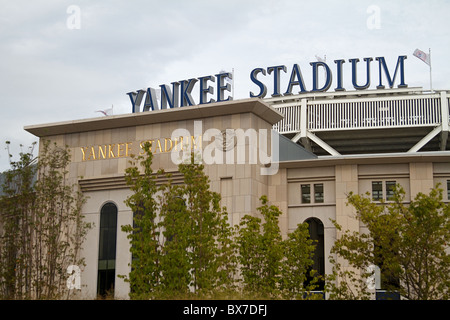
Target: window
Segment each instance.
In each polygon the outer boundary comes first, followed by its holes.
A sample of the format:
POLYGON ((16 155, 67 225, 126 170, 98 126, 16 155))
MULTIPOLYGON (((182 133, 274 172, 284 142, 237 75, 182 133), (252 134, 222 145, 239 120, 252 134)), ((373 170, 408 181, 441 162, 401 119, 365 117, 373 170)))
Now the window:
POLYGON ((99 254, 98 265, 97 294, 103 296, 109 294, 113 294, 115 283, 115 271, 116 249, 117 221, 117 206, 112 203, 107 203, 101 208, 100 217, 99 254))
POLYGON ((383 181, 373 181, 372 184, 372 199, 375 201, 379 201, 383 199, 382 182, 383 181))
POLYGON ((301 187, 301 203, 303 204, 318 203, 324 203, 324 187, 323 183, 318 183, 320 184, 302 184, 301 187), (313 195, 310 193, 314 192, 313 195))
POLYGON ((396 181, 372 181, 372 199, 375 201, 382 201, 384 200, 391 201, 393 200, 394 192, 396 185, 396 181), (383 197, 385 193, 386 197, 383 197))
POLYGON ((450 180, 447 180, 447 199, 450 200, 450 180))
POLYGON ((314 191, 315 197, 314 199, 315 203, 323 203, 324 201, 324 191, 323 184, 314 184, 314 191))
POLYGON ((386 200, 390 201, 393 200, 394 192, 396 184, 396 181, 386 181, 386 200))
MULTIPOLYGON (((325 274, 325 261, 324 238, 324 225, 319 219, 315 218, 310 218, 305 221, 309 226, 309 230, 310 238, 315 241, 315 249, 313 259, 313 264, 310 268, 309 272, 307 272, 307 277, 306 284, 310 283, 312 279, 310 275, 310 270, 315 270, 319 275, 324 276, 325 274)), ((322 277, 322 280, 319 280, 317 290, 324 290, 324 282, 322 277)))
POLYGON ((311 203, 311 188, 309 184, 304 184, 306 185, 301 185, 301 193, 302 203, 311 203))

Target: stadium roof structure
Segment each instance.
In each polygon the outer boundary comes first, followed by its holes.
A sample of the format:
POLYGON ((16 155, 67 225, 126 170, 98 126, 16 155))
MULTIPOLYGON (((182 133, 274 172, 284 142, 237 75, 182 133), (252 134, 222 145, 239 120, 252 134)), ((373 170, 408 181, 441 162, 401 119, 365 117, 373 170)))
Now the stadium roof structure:
POLYGON ((449 109, 450 91, 445 90, 429 92, 424 91, 420 88, 402 88, 398 89, 367 90, 312 93, 278 97, 264 99, 268 103, 282 114, 285 118, 274 125, 274 129, 292 141, 301 145, 311 152, 319 156, 339 156, 353 154, 409 153, 423 151, 443 151, 450 150, 450 143, 448 139, 449 125, 449 109))

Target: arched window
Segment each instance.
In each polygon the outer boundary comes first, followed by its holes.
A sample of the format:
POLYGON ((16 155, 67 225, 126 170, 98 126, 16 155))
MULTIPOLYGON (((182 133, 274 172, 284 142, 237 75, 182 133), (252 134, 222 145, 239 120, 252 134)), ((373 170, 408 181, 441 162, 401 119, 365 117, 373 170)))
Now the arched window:
MULTIPOLYGON (((313 259, 314 262, 312 266, 312 269, 317 271, 319 275, 324 276, 325 274, 325 263, 324 240, 324 225, 319 219, 315 218, 309 218, 304 222, 308 223, 309 227, 310 238, 316 241, 315 244, 316 245, 314 254, 313 259)), ((320 281, 319 284, 318 290, 324 290, 324 281, 320 281)), ((308 279, 308 283, 309 281, 312 279, 308 279)))
POLYGON ((110 295, 114 295, 115 277, 116 244, 117 230, 117 215, 118 211, 117 207, 114 203, 108 202, 101 208, 100 217, 99 253, 98 266, 98 275, 97 294, 101 296, 110 295))

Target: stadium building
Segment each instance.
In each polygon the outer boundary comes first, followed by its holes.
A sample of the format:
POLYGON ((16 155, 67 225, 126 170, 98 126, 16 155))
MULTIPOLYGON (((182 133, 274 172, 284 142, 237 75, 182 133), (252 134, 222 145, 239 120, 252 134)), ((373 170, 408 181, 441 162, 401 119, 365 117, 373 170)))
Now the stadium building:
MULTIPOLYGON (((113 286, 115 298, 128 298, 129 286, 117 275, 128 275, 131 258, 128 239, 119 226, 132 223, 133 214, 123 201, 131 194, 123 177, 130 155, 142 152, 142 143, 150 140, 154 156, 153 167, 173 172, 175 180, 182 178, 177 171, 177 159, 194 149, 202 154, 206 173, 211 181, 211 189, 222 194, 222 204, 228 208, 230 222, 237 225, 244 214, 256 214, 261 195, 267 195, 270 202, 281 208, 280 226, 284 237, 300 223, 307 221, 310 227, 311 236, 318 241, 315 257, 315 267, 321 274, 331 272, 328 256, 338 234, 330 219, 336 220, 346 230, 361 231, 365 228, 356 220, 354 210, 345 204, 348 193, 371 193, 375 201, 389 201, 394 184, 401 184, 406 192, 406 202, 420 192, 426 193, 439 182, 445 190, 445 201, 450 200, 449 91, 426 92, 419 88, 396 87, 388 89, 323 92, 314 92, 234 100, 218 96, 217 102, 173 107, 174 101, 166 98, 165 107, 154 109, 151 100, 147 99, 145 112, 139 112, 138 107, 145 94, 131 95, 134 113, 48 124, 27 126, 25 130, 42 139, 47 139, 70 147, 72 159, 69 169, 70 182, 78 183, 87 200, 82 213, 96 226, 89 232, 83 252, 87 264, 81 274, 81 297, 91 299, 113 286)), ((218 81, 218 91, 223 93, 222 82, 218 81)))

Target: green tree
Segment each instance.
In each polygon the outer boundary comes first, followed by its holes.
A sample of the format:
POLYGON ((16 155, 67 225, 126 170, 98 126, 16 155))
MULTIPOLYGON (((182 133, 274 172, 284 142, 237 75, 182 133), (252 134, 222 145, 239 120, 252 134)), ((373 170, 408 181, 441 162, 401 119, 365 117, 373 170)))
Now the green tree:
POLYGON ((245 215, 240 222, 239 233, 237 240, 239 253, 238 257, 240 264, 240 272, 243 282, 243 289, 246 294, 252 295, 261 292, 264 285, 261 273, 265 263, 265 259, 263 252, 261 229, 261 219, 250 215, 245 215))
POLYGON ((269 205, 266 195, 260 198, 262 205, 258 209, 263 218, 264 222, 258 217, 248 215, 244 216, 241 222, 237 239, 243 284, 244 295, 253 297, 268 298, 302 299, 306 297, 310 298, 314 296, 305 293, 315 288, 314 284, 317 280, 315 275, 312 276, 313 280, 310 286, 304 285, 309 267, 313 264, 312 258, 315 246, 313 241, 309 237, 308 225, 304 223, 297 226, 296 230, 289 234, 287 240, 282 240, 278 218, 282 213, 277 206, 269 205))
POLYGON ((314 290, 318 287, 319 276, 315 270, 310 270, 311 282, 307 284, 307 275, 313 264, 313 258, 315 250, 316 241, 310 239, 308 223, 297 224, 297 228, 292 232, 288 234, 288 238, 283 241, 283 249, 284 259, 281 265, 280 287, 283 299, 302 299, 306 298, 313 299, 320 299, 320 295, 310 294, 314 290))
POLYGON ((85 200, 83 196, 76 186, 68 183, 67 167, 70 162, 70 154, 68 148, 63 148, 46 141, 41 141, 42 143, 37 162, 33 157, 32 149, 25 153, 20 153, 20 161, 11 161, 11 170, 4 173, 3 194, 0 201, 0 224, 1 228, 0 247, 0 292, 2 297, 8 299, 59 299, 67 297, 76 291, 69 290, 67 283, 68 278, 67 269, 70 265, 84 266, 84 261, 80 256, 81 246, 91 225, 84 222, 81 212, 81 207, 85 200))
MULTIPOLYGON (((450 257, 447 252, 450 235, 450 205, 443 202, 442 190, 437 186, 431 190, 428 195, 420 193, 408 204, 404 202, 405 193, 402 187, 397 185, 391 202, 387 203, 377 204, 372 201, 369 194, 363 195, 349 194, 348 203, 356 208, 357 216, 368 229, 368 233, 355 232, 351 233, 347 231, 335 243, 332 252, 349 262, 352 269, 339 269, 340 265, 335 263, 335 269, 328 282, 331 298, 360 299, 369 297, 367 279, 371 276, 370 265, 377 265, 381 272, 381 280, 385 289, 397 292, 407 299, 448 299, 450 282, 450 257), (342 280, 336 284, 337 279, 342 280)), ((340 226, 335 223, 336 227, 340 230, 340 226)))
MULTIPOLYGON (((0 204, 0 227, 1 233, 0 250, 0 257, 1 261, 0 266, 0 296, 4 299, 21 299, 29 296, 25 291, 31 288, 32 270, 26 266, 32 264, 32 251, 31 234, 27 231, 31 229, 31 221, 30 212, 34 202, 34 182, 37 168, 33 154, 35 142, 28 152, 21 152, 19 161, 12 161, 12 156, 9 152, 11 169, 3 173, 2 194, 0 204)), ((9 151, 9 142, 6 143, 9 151)))
POLYGON ((127 237, 130 241, 130 250, 132 255, 131 270, 128 277, 124 277, 126 282, 130 282, 130 298, 135 299, 148 299, 154 297, 160 284, 161 270, 160 262, 161 258, 160 230, 158 224, 157 218, 159 207, 156 196, 158 190, 155 180, 156 178, 151 167, 152 161, 152 155, 149 143, 146 143, 143 148, 146 154, 135 157, 130 162, 132 166, 128 167, 125 173, 125 177, 127 184, 133 192, 125 201, 126 205, 131 208, 133 215, 133 224, 124 225, 121 227, 122 231, 128 233, 127 237))
POLYGON ((204 165, 197 163, 192 155, 190 163, 181 163, 178 168, 184 179, 183 185, 176 189, 174 193, 169 193, 171 199, 184 199, 181 210, 184 217, 172 222, 177 225, 180 234, 184 232, 183 239, 186 246, 184 249, 187 253, 190 269, 190 287, 196 295, 204 297, 211 297, 226 291, 232 288, 236 265, 234 247, 231 240, 233 231, 228 222, 228 212, 220 206, 221 195, 210 190, 209 179, 204 172, 204 165))
POLYGON ((173 185, 170 178, 168 182, 163 188, 164 192, 159 198, 162 204, 160 213, 161 221, 160 225, 163 229, 163 254, 161 258, 161 297, 173 298, 178 297, 182 298, 189 296, 189 287, 192 277, 190 271, 190 259, 188 250, 189 244, 189 236, 190 232, 187 228, 191 222, 188 215, 182 189, 177 185, 173 185))
POLYGON ((220 194, 210 191, 209 180, 205 174, 203 165, 195 163, 192 157, 190 162, 180 164, 178 170, 183 176, 183 184, 173 185, 171 175, 159 170, 158 174, 167 178, 168 183, 157 187, 151 166, 153 157, 148 144, 144 148, 147 154, 138 156, 126 172, 126 179, 133 193, 125 202, 135 213, 134 226, 128 225, 122 226, 122 230, 128 233, 133 257, 130 274, 124 279, 130 283, 131 290, 130 297, 134 299, 143 298, 184 298, 192 296, 203 297, 211 297, 230 289, 233 284, 235 266, 234 247, 230 238, 232 230, 228 223, 226 210, 220 207, 220 194), (140 168, 135 165, 139 160, 140 168))
POLYGON ((229 225, 227 210, 220 206, 221 195, 210 190, 210 182, 204 171, 204 166, 194 160, 194 154, 189 161, 178 166, 178 170, 183 177, 183 183, 174 183, 171 175, 159 170, 156 176, 151 169, 152 156, 148 143, 144 148, 146 154, 134 158, 132 165, 126 172, 126 179, 133 193, 125 202, 135 212, 134 225, 123 226, 122 230, 128 233, 133 257, 130 274, 124 278, 130 283, 132 299, 147 298, 156 299, 193 298, 231 298, 251 296, 261 298, 303 298, 305 292, 312 289, 314 285, 305 286, 307 272, 312 264, 312 257, 315 246, 309 235, 307 224, 302 224, 283 242, 278 221, 281 211, 275 206, 269 205, 267 197, 261 197, 262 205, 258 209, 265 223, 259 217, 245 216, 239 227, 234 228, 229 225), (158 175, 168 182, 158 187, 155 180, 158 175), (241 283, 238 276, 242 277, 243 292, 239 289, 241 283))
POLYGON ((279 296, 278 285, 280 274, 280 269, 282 257, 282 244, 281 233, 278 224, 278 217, 281 213, 279 209, 275 206, 268 206, 267 196, 260 197, 262 204, 258 209, 264 220, 264 224, 260 218, 248 215, 244 216, 240 223, 239 235, 237 239, 239 247, 239 259, 241 267, 241 274, 243 278, 244 292, 245 295, 255 296, 265 298, 273 298, 279 296))

